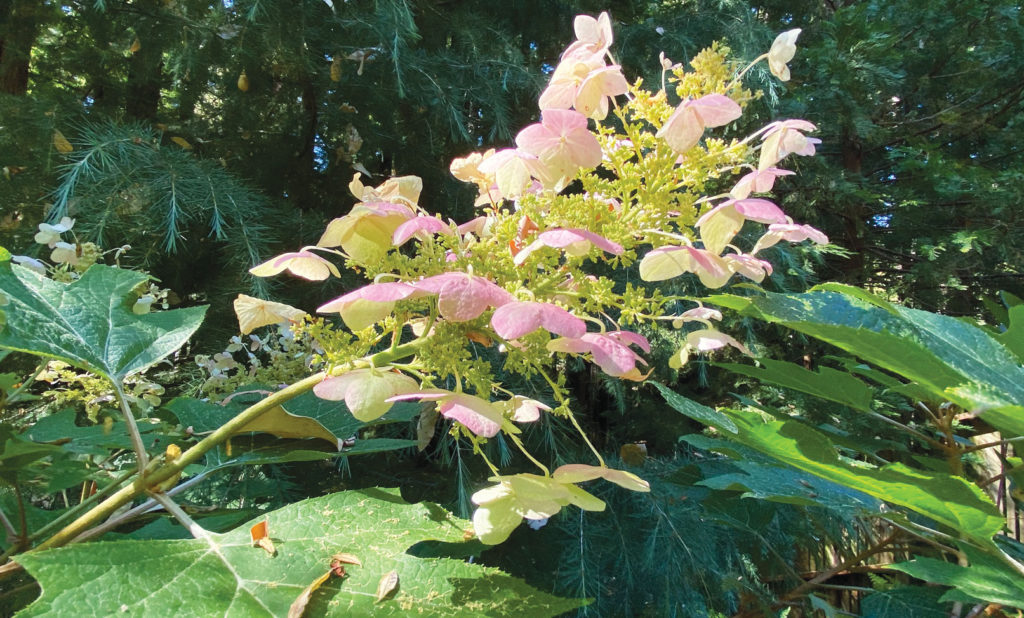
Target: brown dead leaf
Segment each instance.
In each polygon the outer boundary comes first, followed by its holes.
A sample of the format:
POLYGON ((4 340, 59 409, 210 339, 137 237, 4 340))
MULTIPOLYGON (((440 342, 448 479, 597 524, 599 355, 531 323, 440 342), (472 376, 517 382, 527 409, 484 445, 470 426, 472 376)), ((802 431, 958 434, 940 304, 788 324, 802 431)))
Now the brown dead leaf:
POLYGON ((52 138, 52 142, 57 151, 63 154, 71 153, 74 149, 72 145, 59 130, 54 130, 52 138))
POLYGON ((330 578, 332 571, 329 570, 306 587, 303 591, 290 606, 287 618, 300 618, 303 614, 312 597, 313 593, 325 582, 330 578))
POLYGON ((268 533, 268 522, 265 520, 251 527, 250 532, 251 538, 254 546, 259 546, 272 555, 276 555, 276 549, 268 533))
POLYGON ((438 418, 437 406, 432 403, 427 405, 422 406, 417 425, 417 449, 421 452, 425 450, 430 443, 435 434, 437 418, 438 418))
POLYGON ((383 601, 390 597, 399 587, 399 577, 397 571, 392 570, 382 576, 379 582, 377 590, 376 601, 378 603, 383 601))

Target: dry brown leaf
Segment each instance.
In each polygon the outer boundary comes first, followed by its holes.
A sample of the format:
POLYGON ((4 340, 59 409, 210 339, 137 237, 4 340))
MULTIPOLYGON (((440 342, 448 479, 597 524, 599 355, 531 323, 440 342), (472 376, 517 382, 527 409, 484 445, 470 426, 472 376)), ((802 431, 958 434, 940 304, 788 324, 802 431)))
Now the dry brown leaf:
POLYGON ((237 86, 240 91, 245 92, 249 91, 249 79, 244 69, 239 76, 237 82, 237 86))
POLYGON ((399 577, 397 571, 392 570, 382 576, 378 585, 376 599, 377 603, 381 602, 390 597, 399 587, 399 577))
POLYGON ((303 591, 290 606, 287 618, 300 618, 303 614, 310 601, 313 594, 318 588, 330 578, 332 571, 329 570, 306 587, 303 591))
POLYGON ((436 405, 432 403, 422 406, 417 425, 417 449, 421 452, 425 450, 430 443, 435 433, 438 414, 436 405))
POLYGON ((621 446, 619 455, 623 462, 631 466, 638 466, 643 465, 647 457, 647 449, 646 444, 642 442, 636 443, 628 443, 621 446))
POLYGON ((259 546, 272 555, 276 554, 276 549, 268 533, 268 522, 265 520, 251 527, 250 532, 251 538, 254 546, 259 546))
POLYGON ((140 40, 137 36, 131 45, 129 49, 130 53, 134 54, 142 49, 142 45, 140 40))
POLYGON ((181 137, 175 136, 170 138, 171 141, 179 146, 185 150, 192 150, 192 145, 188 141, 181 137))
POLYGON ((336 82, 341 81, 342 73, 342 59, 340 55, 336 55, 331 63, 330 72, 330 77, 331 81, 336 82))
POLYGON ((299 322, 308 315, 306 312, 286 304, 269 301, 245 295, 240 293, 233 304, 236 315, 238 319, 241 334, 248 334, 257 327, 288 322, 295 323, 299 322))
POLYGON ((74 149, 72 145, 59 130, 54 130, 52 138, 53 144, 57 151, 63 154, 71 153, 74 149))
POLYGON ((350 564, 358 566, 363 566, 359 558, 353 554, 347 553, 337 553, 332 556, 332 566, 335 561, 342 564, 350 564))

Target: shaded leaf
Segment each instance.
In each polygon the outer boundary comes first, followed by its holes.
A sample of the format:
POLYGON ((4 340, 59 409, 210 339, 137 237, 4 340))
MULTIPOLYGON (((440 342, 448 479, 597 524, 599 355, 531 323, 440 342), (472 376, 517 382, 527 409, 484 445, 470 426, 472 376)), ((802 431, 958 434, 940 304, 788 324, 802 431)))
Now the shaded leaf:
POLYGON ((700 404, 678 394, 662 384, 654 382, 654 386, 659 390, 666 401, 673 409, 701 423, 732 433, 736 433, 737 427, 730 418, 721 412, 700 404))
MULTIPOLYGON (((132 445, 123 421, 116 421, 109 427, 99 424, 80 426, 76 424, 76 413, 68 408, 41 418, 22 435, 26 438, 39 443, 59 444, 64 451, 77 454, 108 455, 111 449, 131 449, 132 445)), ((167 426, 162 424, 140 423, 138 429, 148 447, 155 434, 166 434, 167 426)))
MULTIPOLYGON (((920 557, 908 562, 892 565, 890 567, 925 581, 950 586, 971 597, 986 601, 1024 609, 1024 577, 1008 565, 991 556, 982 553, 969 546, 961 545, 971 565, 966 567, 930 558, 920 557)), ((951 600, 948 592, 941 600, 951 600)))
POLYGON ((847 513, 852 512, 867 516, 878 513, 882 502, 863 493, 795 469, 742 460, 732 462, 743 472, 713 476, 697 484, 719 490, 737 490, 745 492, 743 496, 783 503, 827 508, 847 513))
POLYGON ((363 565, 343 580, 328 581, 310 601, 310 615, 343 616, 376 614, 406 615, 411 611, 423 616, 492 615, 553 616, 580 606, 582 601, 552 597, 492 568, 444 558, 420 559, 405 553, 415 543, 426 540, 460 542, 468 523, 429 503, 407 504, 395 490, 363 489, 306 500, 260 516, 269 520, 279 540, 277 557, 254 561, 248 525, 207 540, 119 541, 81 545, 19 555, 18 560, 41 585, 42 595, 23 615, 78 615, 84 606, 94 615, 173 615, 180 616, 242 615, 252 617, 284 616, 311 581, 322 576, 332 548, 373 547, 363 557, 363 565), (376 593, 381 577, 391 570, 403 572, 402 585, 393 600, 376 603, 376 593))
POLYGON ((945 589, 936 587, 902 586, 891 590, 877 591, 865 596, 861 604, 861 618, 946 618, 950 615, 948 609, 939 600, 945 589))

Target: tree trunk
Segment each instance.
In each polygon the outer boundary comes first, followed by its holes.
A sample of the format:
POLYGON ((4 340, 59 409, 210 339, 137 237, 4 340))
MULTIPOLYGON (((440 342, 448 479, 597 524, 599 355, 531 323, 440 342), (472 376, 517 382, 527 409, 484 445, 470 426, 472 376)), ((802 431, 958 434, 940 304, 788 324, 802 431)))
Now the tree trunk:
POLYGON ((34 0, 0 0, 0 93, 16 95, 24 95, 28 90, 29 64, 31 49, 35 41, 39 20, 39 15, 42 5, 34 0))

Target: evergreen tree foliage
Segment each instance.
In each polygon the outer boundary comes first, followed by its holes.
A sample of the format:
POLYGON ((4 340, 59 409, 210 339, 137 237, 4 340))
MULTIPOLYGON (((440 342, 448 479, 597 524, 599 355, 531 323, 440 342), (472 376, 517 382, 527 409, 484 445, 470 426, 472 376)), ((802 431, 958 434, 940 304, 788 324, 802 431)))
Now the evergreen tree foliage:
POLYGON ((854 252, 852 259, 836 261, 827 276, 888 291, 921 308, 964 314, 978 313, 980 297, 1005 289, 1021 294, 1022 211, 1021 172, 1024 167, 1020 145, 1024 128, 1024 89, 1019 78, 1024 72, 1024 24, 1019 3, 999 0, 970 2, 766 2, 762 9, 766 22, 780 28, 803 27, 790 92, 777 113, 784 117, 804 117, 819 124, 823 156, 803 162, 785 206, 825 229, 836 243, 854 252))

